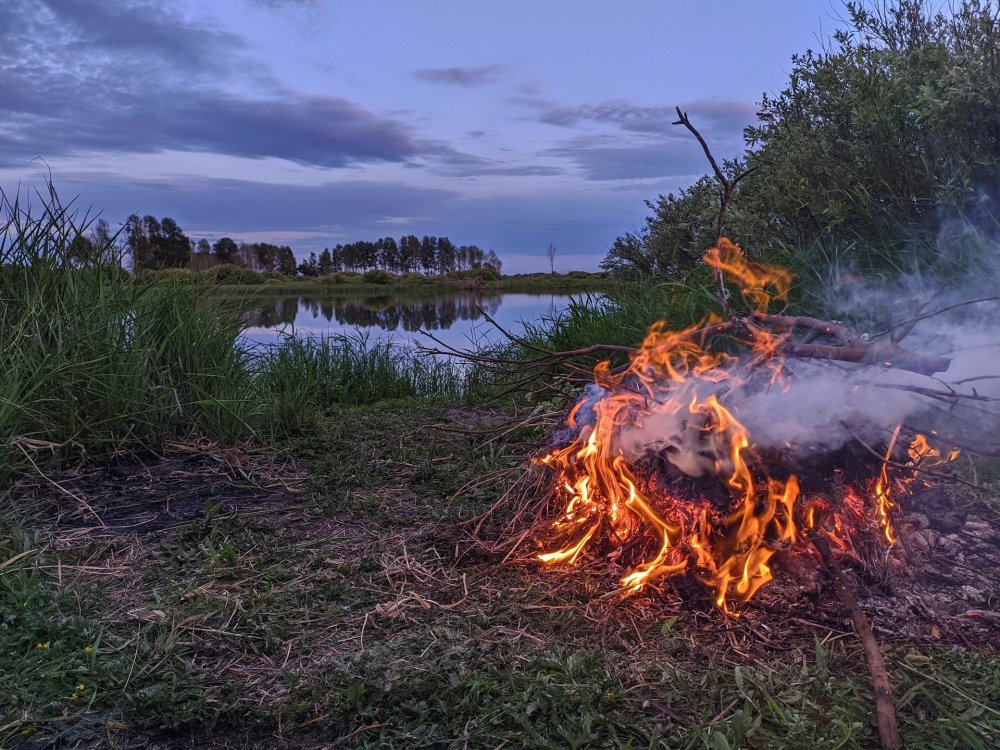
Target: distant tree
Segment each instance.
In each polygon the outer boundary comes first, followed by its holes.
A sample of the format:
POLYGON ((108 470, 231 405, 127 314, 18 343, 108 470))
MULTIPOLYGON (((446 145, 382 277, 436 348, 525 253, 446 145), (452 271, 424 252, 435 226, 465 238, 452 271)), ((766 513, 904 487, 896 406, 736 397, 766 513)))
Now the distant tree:
POLYGON ((318 272, 320 276, 325 276, 331 274, 333 271, 333 266, 330 248, 324 248, 322 252, 319 254, 318 265, 318 272))
POLYGON ((254 268, 259 271, 269 272, 275 269, 277 262, 277 257, 278 247, 268 243, 254 243, 251 245, 254 263, 254 268))
POLYGON ((277 271, 285 275, 292 276, 296 274, 296 261, 294 253, 290 247, 286 246, 281 246, 278 251, 277 256, 277 271))
POLYGON ((72 263, 82 265, 87 264, 93 261, 96 255, 95 246, 91 239, 81 232, 74 237, 67 250, 68 258, 72 263))
POLYGON ((380 261, 382 267, 387 270, 394 272, 399 272, 400 268, 400 264, 399 249, 395 239, 391 237, 386 237, 381 240, 380 261))
POLYGON ((147 215, 141 219, 134 214, 128 217, 124 230, 126 246, 131 253, 135 267, 155 269, 178 267, 182 267, 188 264, 191 254, 191 242, 172 218, 164 217, 161 222, 151 215, 147 215))
POLYGON ((235 263, 238 257, 239 252, 239 248, 236 242, 230 237, 220 237, 213 245, 213 252, 220 263, 235 263))
POLYGON ((483 264, 486 257, 482 249, 475 245, 468 246, 468 267, 474 269, 483 267, 483 264))
POLYGON ((211 245, 207 239, 203 238, 196 243, 196 253, 200 255, 206 255, 211 253, 211 245))
POLYGON ((432 236, 425 235, 420 242, 420 264, 425 274, 433 272, 436 262, 437 238, 432 236))
POLYGON ((157 245, 157 259, 160 268, 181 268, 188 265, 191 255, 191 242, 172 218, 164 217, 160 223, 160 234, 157 245))
POLYGON ((555 244, 550 242, 547 246, 546 251, 546 255, 550 264, 550 273, 554 274, 554 263, 557 252, 557 247, 555 244))
POLYGON ((400 270, 405 273, 414 271, 419 267, 420 247, 420 241, 414 234, 401 237, 399 245, 399 253, 400 257, 399 264, 400 270))
POLYGON ((350 271, 356 270, 360 264, 360 252, 357 243, 348 243, 343 246, 342 256, 344 269, 350 271))
POLYGON ((298 270, 304 277, 316 277, 319 275, 318 260, 317 256, 315 252, 311 252, 308 259, 299 264, 298 270))
POLYGON ((487 268, 494 270, 497 274, 501 274, 502 263, 494 250, 490 249, 487 254, 484 265, 487 268))
POLYGON ((110 226, 107 220, 103 218, 99 218, 96 222, 88 238, 97 250, 102 253, 106 253, 110 250, 115 238, 111 233, 110 226))
POLYGON ((438 238, 436 254, 438 272, 443 274, 455 270, 456 264, 457 248, 446 236, 438 238))
POLYGON ((344 270, 343 245, 338 243, 331 251, 331 266, 333 272, 339 272, 344 270))

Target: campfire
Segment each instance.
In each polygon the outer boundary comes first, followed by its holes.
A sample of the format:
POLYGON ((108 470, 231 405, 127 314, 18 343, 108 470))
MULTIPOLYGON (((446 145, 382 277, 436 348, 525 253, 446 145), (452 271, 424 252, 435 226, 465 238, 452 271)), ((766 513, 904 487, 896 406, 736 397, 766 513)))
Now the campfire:
MULTIPOLYGON (((565 443, 538 460, 552 471, 551 490, 563 509, 541 537, 538 559, 548 565, 572 565, 587 555, 604 557, 621 571, 620 586, 634 592, 668 577, 693 576, 709 590, 716 607, 734 615, 733 601, 747 601, 772 578, 775 557, 819 556, 811 540, 825 538, 839 557, 876 558, 897 541, 893 526, 900 511, 896 499, 931 465, 954 459, 959 452, 934 447, 927 436, 919 433, 903 441, 900 424, 885 438, 884 453, 840 451, 801 475, 791 442, 779 449, 759 446, 740 417, 741 405, 755 394, 785 392, 790 386, 784 363, 793 325, 768 313, 770 305, 785 303, 792 278, 784 269, 750 262, 737 245, 722 238, 703 260, 736 287, 752 312, 740 322, 711 319, 691 328, 671 332, 663 322, 654 325, 626 366, 612 370, 606 361, 596 367, 593 384, 568 415, 565 443), (731 333, 748 346, 745 354, 719 344, 718 337, 731 333)), ((914 355, 905 355, 906 363, 914 365, 914 355)))
MULTIPOLYGON (((840 321, 788 314, 786 305, 793 280, 787 269, 753 261, 722 234, 728 201, 749 170, 732 177, 722 170, 686 114, 677 108, 678 120, 698 140, 715 174, 720 200, 715 244, 702 259, 713 272, 719 314, 685 329, 671 329, 667 320, 651 326, 639 347, 597 343, 570 351, 554 351, 513 335, 482 310, 483 316, 524 353, 520 358, 461 351, 422 331, 441 348, 429 350, 513 379, 511 390, 542 382, 538 389, 563 394, 567 385, 586 387, 543 452, 531 452, 530 467, 510 468, 508 490, 492 507, 467 523, 474 536, 504 561, 533 561, 546 569, 586 565, 610 572, 625 595, 648 591, 687 598, 706 591, 711 605, 729 617, 740 617, 747 603, 785 567, 793 577, 811 569, 826 578, 861 641, 873 686, 881 747, 900 747, 888 672, 870 620, 861 607, 846 568, 864 571, 913 568, 900 538, 913 540, 915 561, 929 550, 928 516, 949 506, 942 482, 965 485, 980 494, 987 489, 947 467, 960 453, 1000 457, 995 435, 998 374, 994 366, 996 294, 953 298, 935 291, 907 317, 873 333, 858 333, 840 321), (626 351, 629 361, 617 367, 601 360, 591 373, 578 367, 579 357, 604 356, 626 351), (916 349, 903 346, 903 340, 931 320, 933 336, 921 331, 916 349), (905 503, 917 504, 912 525, 902 516, 905 503), (985 303, 995 306, 977 317, 968 308, 985 303)), ((969 517, 969 552, 984 570, 995 570, 992 524, 969 517)), ((962 617, 994 618, 993 611, 967 610, 962 617)), ((519 425, 538 424, 535 414, 519 425)), ((869 299, 886 291, 867 290, 869 299)))

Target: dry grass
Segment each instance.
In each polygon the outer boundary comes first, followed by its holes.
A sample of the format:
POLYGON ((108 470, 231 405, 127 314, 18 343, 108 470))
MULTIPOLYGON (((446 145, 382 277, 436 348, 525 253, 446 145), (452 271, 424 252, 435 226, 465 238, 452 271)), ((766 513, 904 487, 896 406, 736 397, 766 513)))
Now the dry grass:
MULTIPOLYGON (((600 564, 546 571, 487 552, 468 537, 469 523, 520 481, 517 457, 503 448, 529 435, 512 435, 486 459, 472 451, 497 416, 405 410, 332 412, 324 432, 291 448, 309 459, 311 474, 277 456, 221 451, 214 445, 180 446, 119 480, 143 488, 132 519, 97 491, 90 471, 49 477, 82 497, 106 520, 102 526, 44 479, 21 487, 21 510, 62 503, 63 514, 31 525, 42 554, 21 559, 44 575, 62 612, 95 644, 94 701, 85 707, 54 693, 1 720, 8 737, 49 737, 69 747, 392 747, 727 747, 866 747, 875 735, 859 649, 832 596, 787 581, 767 589, 739 620, 723 618, 692 588, 624 597, 600 564), (199 513, 178 520, 193 496, 201 500, 199 513), (494 470, 494 484, 475 481, 494 470), (209 489, 220 502, 203 503, 209 489)), ((1000 661, 983 640, 990 632, 970 621, 967 647, 946 628, 935 639, 903 632, 887 638, 905 736, 925 747, 984 747, 1000 733, 1000 719, 988 706, 997 696, 1000 661)))

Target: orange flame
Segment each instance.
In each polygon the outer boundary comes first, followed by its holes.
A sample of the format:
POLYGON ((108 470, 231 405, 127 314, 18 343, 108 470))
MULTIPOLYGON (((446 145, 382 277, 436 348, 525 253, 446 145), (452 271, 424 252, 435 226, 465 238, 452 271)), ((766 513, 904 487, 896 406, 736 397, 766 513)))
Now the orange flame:
MULTIPOLYGON (((821 499, 802 501, 798 477, 772 478, 754 450, 748 431, 716 395, 744 382, 735 356, 707 350, 702 327, 719 321, 711 319, 683 330, 669 330, 662 321, 653 325, 625 370, 615 373, 605 361, 595 367, 595 381, 608 392, 593 404, 582 400, 571 410, 567 424, 579 432, 569 445, 550 452, 540 460, 557 474, 557 491, 565 502, 561 516, 553 523, 538 560, 550 564, 574 564, 589 546, 613 547, 612 559, 617 561, 625 549, 634 551, 620 580, 621 587, 635 592, 655 580, 692 570, 712 592, 715 605, 729 613, 731 599, 747 600, 772 578, 770 562, 777 549, 800 542, 806 534, 829 526, 835 537, 843 520, 821 499), (655 429, 661 421, 681 436, 680 445, 662 445, 668 460, 681 474, 721 478, 729 498, 724 511, 705 498, 681 498, 658 484, 655 472, 645 485, 638 480, 622 446, 648 437, 643 428, 655 429)), ((750 262, 736 244, 723 239, 703 259, 737 286, 757 313, 765 314, 772 303, 786 301, 792 277, 785 269, 750 262)), ((888 467, 899 432, 897 427, 872 492, 873 509, 889 545, 894 542, 891 518, 895 507, 888 467)), ((782 364, 777 350, 783 339, 761 328, 753 330, 755 353, 768 360, 776 378, 782 364)), ((915 440, 910 455, 914 464, 940 456, 915 440)), ((845 513, 861 515, 863 501, 854 494, 845 513)))

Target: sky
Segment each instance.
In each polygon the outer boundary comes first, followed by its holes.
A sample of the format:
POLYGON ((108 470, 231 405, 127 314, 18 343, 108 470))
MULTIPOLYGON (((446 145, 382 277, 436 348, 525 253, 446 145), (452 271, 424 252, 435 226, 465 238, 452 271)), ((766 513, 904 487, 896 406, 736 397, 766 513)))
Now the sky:
POLYGON ((642 227, 648 201, 689 184, 708 168, 697 142, 673 122, 678 104, 708 139, 719 158, 740 152, 743 128, 753 123, 761 95, 783 89, 794 53, 817 47, 837 27, 837 0, 623 0, 68 0, 0 0, 0 189, 30 197, 50 175, 62 200, 118 226, 131 213, 173 217, 191 239, 222 237, 290 245, 299 257, 337 243, 407 234, 448 236, 453 242, 495 249, 509 273, 549 270, 544 248, 556 244, 556 270, 595 270, 616 237, 642 227))

